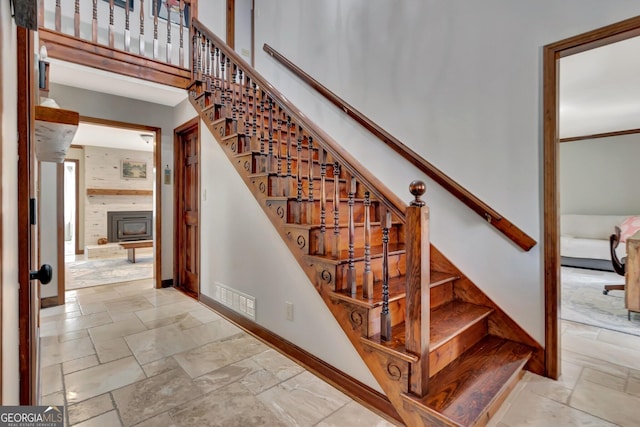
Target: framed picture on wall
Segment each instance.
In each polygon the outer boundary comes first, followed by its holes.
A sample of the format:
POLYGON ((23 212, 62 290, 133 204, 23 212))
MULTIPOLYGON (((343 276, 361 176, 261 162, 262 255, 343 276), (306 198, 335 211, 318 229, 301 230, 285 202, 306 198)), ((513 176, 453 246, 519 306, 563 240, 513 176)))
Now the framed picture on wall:
MULTIPOLYGON (((180 0, 149 0, 149 9, 151 12, 151 17, 154 18, 157 14, 159 21, 166 22, 169 15, 172 24, 176 25, 180 25, 180 0)), ((184 10, 182 22, 184 27, 189 27, 190 17, 190 5, 184 2, 184 10)))
POLYGON ((147 164, 145 161, 125 160, 121 160, 121 179, 147 179, 147 164))
MULTIPOLYGON (((123 9, 126 8, 126 1, 124 0, 114 0, 114 6, 117 6, 123 8, 123 9)), ((129 10, 131 11, 135 10, 134 9, 135 0, 128 0, 129 4, 129 10)), ((108 2, 111 0, 104 0, 102 1, 108 2)))

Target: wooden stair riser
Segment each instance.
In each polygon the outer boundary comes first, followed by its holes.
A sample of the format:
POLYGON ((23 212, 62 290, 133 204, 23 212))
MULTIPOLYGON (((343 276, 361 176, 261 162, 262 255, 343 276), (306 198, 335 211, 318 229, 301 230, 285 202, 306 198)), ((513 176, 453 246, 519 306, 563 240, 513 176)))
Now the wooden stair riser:
POLYGON ((430 351, 429 356, 429 376, 432 377, 443 369, 467 350, 478 342, 486 335, 488 330, 487 319, 478 322, 460 333, 436 349, 430 351))
MULTIPOLYGON (((349 249, 349 228, 344 224, 340 224, 337 235, 336 236, 332 220, 327 225, 325 233, 318 227, 311 228, 301 227, 291 224, 285 224, 286 233, 288 237, 294 241, 300 241, 300 248, 305 247, 303 254, 320 255, 336 255, 331 253, 331 249, 337 236, 339 240, 337 248, 341 251, 345 251, 349 249), (321 248, 321 240, 324 240, 325 253, 319 252, 319 248, 321 248)), ((382 246, 382 226, 378 223, 371 225, 371 246, 382 246)), ((354 226, 355 231, 354 240, 355 247, 362 247, 364 244, 364 227, 361 223, 354 226)), ((401 228, 399 225, 393 225, 389 231, 389 243, 397 243, 402 241, 401 228)))
MULTIPOLYGON (((389 277, 391 278, 403 276, 406 272, 406 253, 398 253, 389 256, 388 264, 389 268, 389 277)), ((340 264, 336 270, 336 285, 338 290, 343 289, 347 289, 349 264, 340 264)), ((383 257, 376 257, 371 259, 371 265, 370 269, 375 282, 381 282, 383 274, 383 257)), ((362 284, 365 264, 363 260, 354 261, 355 275, 356 284, 362 284)))
POLYGON ((430 308, 432 309, 436 308, 453 300, 454 296, 453 288, 454 284, 451 282, 430 288, 430 308))
MULTIPOLYGON (((297 219, 296 211, 299 210, 300 224, 308 224, 306 225, 320 224, 321 220, 320 200, 309 201, 305 199, 301 202, 298 202, 294 199, 274 198, 267 201, 267 206, 271 209, 275 209, 282 213, 283 223, 295 224, 297 219)), ((365 209, 362 200, 357 200, 354 206, 354 221, 359 224, 364 222, 365 209)), ((379 203, 372 200, 370 210, 370 218, 371 222, 380 222, 378 210, 379 203)), ((347 218, 349 206, 346 199, 342 199, 338 205, 341 218, 347 218)), ((325 216, 329 213, 333 214, 333 200, 327 200, 325 208, 325 216)))

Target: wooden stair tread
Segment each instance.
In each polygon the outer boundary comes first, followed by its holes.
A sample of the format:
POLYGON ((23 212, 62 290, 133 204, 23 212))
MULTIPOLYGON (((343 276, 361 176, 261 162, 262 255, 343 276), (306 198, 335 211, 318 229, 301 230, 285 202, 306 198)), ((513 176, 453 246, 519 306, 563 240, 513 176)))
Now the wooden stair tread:
POLYGON ((511 383, 517 379, 520 373, 532 354, 532 349, 526 345, 489 335, 481 340, 429 380, 429 392, 423 399, 412 395, 404 394, 403 398, 426 412, 431 413, 435 412, 463 426, 474 425, 510 387, 511 383))
POLYGON ((463 331, 485 318, 494 311, 492 308, 469 303, 459 300, 453 300, 432 310, 430 319, 430 351, 433 351, 463 331))
POLYGON ((414 363, 418 361, 419 357, 415 354, 409 353, 405 350, 405 321, 397 325, 391 327, 391 337, 389 341, 383 341, 381 338, 379 333, 367 338, 368 337, 361 337, 361 342, 384 352, 392 355, 408 362, 414 363))
POLYGON ((448 283, 452 282, 460 278, 459 276, 450 273, 431 270, 430 275, 430 288, 432 288, 448 283))

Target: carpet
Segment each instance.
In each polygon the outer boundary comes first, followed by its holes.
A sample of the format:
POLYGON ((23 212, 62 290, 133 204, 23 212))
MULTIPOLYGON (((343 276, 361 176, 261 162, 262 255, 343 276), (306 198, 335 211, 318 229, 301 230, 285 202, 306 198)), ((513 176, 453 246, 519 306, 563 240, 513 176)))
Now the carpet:
POLYGON ((66 263, 67 279, 65 285, 66 290, 76 289, 94 286, 144 279, 153 277, 153 256, 136 256, 136 263, 131 263, 125 258, 114 258, 85 260, 66 263))
POLYGON ((610 291, 607 296, 602 293, 604 284, 624 284, 624 278, 616 273, 567 267, 561 267, 561 318, 566 320, 640 336, 640 313, 631 313, 631 321, 627 317, 627 311, 624 306, 624 291, 610 291))

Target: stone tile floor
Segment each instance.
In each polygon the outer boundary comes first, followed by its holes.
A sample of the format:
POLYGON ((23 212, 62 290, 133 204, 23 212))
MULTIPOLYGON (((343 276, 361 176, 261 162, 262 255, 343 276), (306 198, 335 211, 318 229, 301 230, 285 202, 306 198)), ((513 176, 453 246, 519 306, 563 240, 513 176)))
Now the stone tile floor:
MULTIPOLYGON (((66 405, 68 425, 84 427, 139 426, 157 427, 170 426, 392 426, 386 421, 270 348, 249 336, 204 306, 173 289, 153 289, 151 281, 138 281, 66 292, 67 304, 41 311, 41 390, 43 404, 66 405)), ((563 321, 562 346, 562 377, 557 382, 527 373, 488 425, 494 427, 537 426, 640 426, 640 337, 563 321)))

